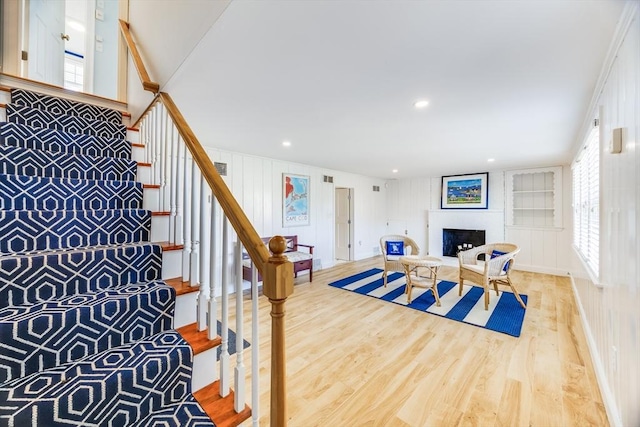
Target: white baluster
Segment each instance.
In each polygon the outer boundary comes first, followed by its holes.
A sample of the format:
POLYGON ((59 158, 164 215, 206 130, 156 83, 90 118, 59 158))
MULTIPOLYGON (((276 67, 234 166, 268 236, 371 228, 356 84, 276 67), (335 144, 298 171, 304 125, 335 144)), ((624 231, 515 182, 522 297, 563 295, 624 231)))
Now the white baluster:
POLYGON ((185 145, 184 158, 183 165, 184 163, 183 174, 184 178, 182 187, 183 191, 183 204, 185 212, 184 213, 183 231, 184 241, 182 267, 183 281, 190 281, 190 265, 192 245, 191 218, 191 202, 192 190, 189 184, 192 182, 191 172, 193 168, 192 164, 193 160, 188 150, 185 145))
POLYGON ((206 316, 208 303, 205 291, 209 291, 210 282, 209 280, 210 272, 204 260, 209 260, 211 255, 210 247, 211 245, 210 234, 208 229, 210 224, 209 217, 210 212, 209 193, 208 185, 201 173, 200 186, 200 234, 199 240, 200 242, 200 257, 202 261, 199 265, 200 291, 198 299, 198 312, 197 316, 198 324, 198 332, 207 329, 207 321, 206 316))
POLYGON ((163 180, 162 185, 163 193, 163 202, 162 200, 163 207, 162 211, 169 212, 171 208, 170 201, 170 181, 172 178, 170 174, 171 160, 171 140, 173 125, 173 121, 172 121, 163 105, 164 114, 163 115, 164 120, 163 127, 163 131, 164 135, 162 147, 162 176, 163 180))
POLYGON ((187 192, 185 188, 185 163, 182 159, 182 156, 186 157, 186 147, 178 133, 176 144, 177 145, 176 152, 176 163, 175 186, 176 190, 175 197, 176 214, 174 222, 175 238, 175 242, 179 245, 184 244, 183 221, 182 203, 187 192))
MULTIPOLYGON (((157 104, 154 110, 155 119, 154 120, 154 127, 153 156, 154 154, 152 181, 154 184, 161 185, 161 153, 160 151, 162 135, 161 131, 162 127, 162 119, 161 112, 162 104, 157 104)), ((158 193, 159 195, 159 210, 163 209, 161 202, 161 188, 158 193)))
POLYGON ((200 177, 201 173, 195 162, 192 162, 191 185, 191 251, 189 271, 190 269, 190 286, 197 286, 199 282, 198 271, 199 259, 200 229, 199 231, 200 202, 199 197, 200 177))
POLYGON ((234 259, 235 273, 235 292, 236 314, 236 362, 234 384, 235 388, 234 401, 234 407, 237 413, 244 409, 246 400, 245 395, 245 381, 244 348, 243 344, 244 340, 243 325, 243 302, 242 279, 242 245, 238 237, 236 246, 234 259))
POLYGON ((252 395, 251 399, 252 415, 252 426, 259 427, 259 402, 260 398, 259 387, 259 339, 258 286, 258 272, 256 267, 252 265, 251 274, 251 294, 252 316, 252 333, 251 338, 252 342, 251 347, 252 348, 251 355, 251 385, 252 395))
POLYGON ((177 244, 175 222, 177 206, 176 208, 177 188, 177 153, 178 137, 176 128, 173 124, 171 127, 170 142, 170 160, 169 181, 170 189, 169 193, 170 197, 170 206, 169 229, 169 241, 173 244, 177 244))
POLYGON ((210 234, 211 248, 210 271, 210 286, 209 307, 208 311, 209 315, 208 337, 211 341, 217 337, 217 307, 216 284, 217 280, 216 269, 219 263, 218 256, 218 247, 216 239, 217 228, 219 219, 217 208, 217 200, 212 194, 211 213, 211 221, 210 234))
POLYGON ((228 262, 228 220, 224 216, 222 226, 222 279, 221 284, 222 288, 221 303, 221 344, 220 367, 220 388, 219 392, 220 396, 225 397, 230 393, 230 383, 228 341, 228 262))

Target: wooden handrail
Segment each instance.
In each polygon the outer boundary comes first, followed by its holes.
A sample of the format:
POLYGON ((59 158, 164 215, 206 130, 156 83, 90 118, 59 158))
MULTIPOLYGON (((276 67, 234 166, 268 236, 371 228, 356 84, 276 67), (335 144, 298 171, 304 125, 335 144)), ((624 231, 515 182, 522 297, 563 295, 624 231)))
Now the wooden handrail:
POLYGON ((152 81, 145 67, 136 45, 133 40, 129 28, 129 24, 120 18, 119 22, 121 31, 131 55, 144 89, 152 92, 155 94, 159 92, 159 84, 152 81))
POLYGON ((219 174, 210 158, 205 151, 190 127, 168 93, 160 92, 159 97, 165 106, 179 133, 192 155, 194 160, 199 167, 203 176, 210 186, 212 191, 237 234, 245 249, 261 273, 270 255, 265 245, 219 174))
MULTIPOLYGON (((271 387, 270 424, 275 427, 286 427, 287 421, 285 331, 285 312, 284 305, 287 299, 293 292, 293 264, 285 257, 286 241, 283 236, 274 236, 269 243, 269 248, 273 254, 271 257, 263 242, 222 178, 180 111, 167 93, 161 92, 156 86, 156 96, 142 116, 157 102, 162 102, 186 146, 225 214, 257 269, 263 274, 263 292, 272 305, 271 315, 272 319, 271 366, 271 387)), ((120 25, 135 62, 144 88, 148 90, 150 82, 129 31, 129 24, 120 19, 120 25)))

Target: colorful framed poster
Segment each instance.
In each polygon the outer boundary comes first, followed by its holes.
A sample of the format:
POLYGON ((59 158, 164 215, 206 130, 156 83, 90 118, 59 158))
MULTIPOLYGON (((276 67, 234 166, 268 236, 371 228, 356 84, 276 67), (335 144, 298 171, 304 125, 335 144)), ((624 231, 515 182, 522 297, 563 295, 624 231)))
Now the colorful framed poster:
POLYGON ((442 209, 488 209, 488 172, 482 173, 448 176, 442 176, 441 205, 442 209))
POLYGON ((310 180, 309 176, 298 175, 287 173, 283 173, 283 227, 310 225, 309 212, 309 186, 310 180))

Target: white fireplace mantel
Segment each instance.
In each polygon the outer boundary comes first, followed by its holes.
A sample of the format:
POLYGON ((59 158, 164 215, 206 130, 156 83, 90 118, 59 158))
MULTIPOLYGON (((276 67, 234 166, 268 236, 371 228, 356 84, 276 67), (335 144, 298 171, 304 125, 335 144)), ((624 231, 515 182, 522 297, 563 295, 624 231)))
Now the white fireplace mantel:
POLYGON ((504 241, 505 235, 505 215, 504 210, 429 210, 428 217, 429 255, 442 257, 443 229, 446 228, 476 230, 485 230, 486 243, 499 242, 504 241))

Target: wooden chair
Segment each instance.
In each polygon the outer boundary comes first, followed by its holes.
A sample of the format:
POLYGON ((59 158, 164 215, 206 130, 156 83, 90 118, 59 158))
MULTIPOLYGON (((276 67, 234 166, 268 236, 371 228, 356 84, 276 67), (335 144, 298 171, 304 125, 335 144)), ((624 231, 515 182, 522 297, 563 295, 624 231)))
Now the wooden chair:
POLYGON ((513 267, 515 257, 520 250, 517 245, 506 243, 493 243, 472 248, 458 253, 459 265, 459 295, 462 295, 463 285, 465 279, 480 285, 484 288, 484 300, 485 310, 488 310, 489 300, 489 287, 492 283, 496 293, 499 296, 498 284, 509 286, 516 298, 523 308, 527 308, 519 294, 510 277, 510 272, 513 267), (485 258, 484 262, 480 263, 478 259, 480 254, 484 254, 485 258))
POLYGON ((380 238, 380 245, 384 260, 383 284, 385 288, 387 285, 387 276, 388 272, 405 272, 403 265, 399 261, 400 256, 405 255, 418 255, 420 249, 414 240, 406 236, 400 235, 386 235, 380 238), (402 253, 398 254, 388 254, 387 251, 388 246, 394 246, 393 242, 402 242, 402 253), (390 241, 390 245, 386 244, 390 241))

